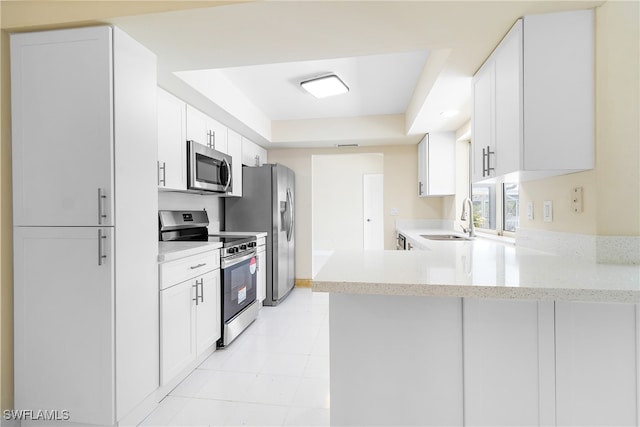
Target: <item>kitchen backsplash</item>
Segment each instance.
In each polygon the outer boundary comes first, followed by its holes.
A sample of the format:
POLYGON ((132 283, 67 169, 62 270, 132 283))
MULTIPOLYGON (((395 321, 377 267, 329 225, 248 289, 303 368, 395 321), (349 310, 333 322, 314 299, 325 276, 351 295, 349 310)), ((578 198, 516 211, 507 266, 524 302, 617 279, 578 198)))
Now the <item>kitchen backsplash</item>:
POLYGON ((158 194, 158 210, 201 210, 206 209, 210 223, 209 228, 209 232, 215 232, 220 231, 224 216, 224 203, 219 197, 210 195, 204 195, 185 193, 160 191, 158 194))
POLYGON ((616 264, 635 265, 640 264, 640 236, 601 236, 519 228, 516 233, 516 246, 535 249, 559 255, 567 256, 605 264, 616 264))

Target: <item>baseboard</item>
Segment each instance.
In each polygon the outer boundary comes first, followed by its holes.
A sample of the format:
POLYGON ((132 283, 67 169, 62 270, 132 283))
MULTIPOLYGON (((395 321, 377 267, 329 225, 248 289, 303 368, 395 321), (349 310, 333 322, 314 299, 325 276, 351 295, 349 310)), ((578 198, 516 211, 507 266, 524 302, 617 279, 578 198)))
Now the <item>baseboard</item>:
POLYGON ((295 279, 295 287, 304 288, 311 288, 312 286, 312 280, 310 279, 295 279))

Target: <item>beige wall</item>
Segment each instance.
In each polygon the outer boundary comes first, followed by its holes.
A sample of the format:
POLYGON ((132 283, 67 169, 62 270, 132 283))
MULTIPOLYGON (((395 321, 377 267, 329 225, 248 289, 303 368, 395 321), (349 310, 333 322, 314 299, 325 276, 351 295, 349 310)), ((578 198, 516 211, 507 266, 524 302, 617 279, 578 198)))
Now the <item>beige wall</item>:
POLYGON ((323 154, 371 153, 382 153, 384 157, 384 217, 385 249, 395 249, 395 220, 416 218, 437 219, 443 217, 442 198, 417 198, 417 145, 397 146, 311 149, 270 149, 268 154, 270 163, 281 163, 293 169, 296 174, 296 264, 296 276, 300 279, 311 279, 312 272, 312 156, 323 154), (390 213, 392 208, 399 209, 399 215, 393 217, 390 213))
POLYGON ((526 208, 521 208, 520 227, 596 235, 621 235, 640 236, 640 111, 639 61, 640 47, 640 3, 636 1, 610 1, 596 9, 596 170, 521 184, 521 207, 530 201, 534 201, 534 221, 526 220, 526 208), (584 209, 582 213, 573 213, 570 209, 572 187, 583 187, 584 209), (544 200, 552 200, 554 208, 554 222, 548 223, 542 222, 542 204, 544 200))

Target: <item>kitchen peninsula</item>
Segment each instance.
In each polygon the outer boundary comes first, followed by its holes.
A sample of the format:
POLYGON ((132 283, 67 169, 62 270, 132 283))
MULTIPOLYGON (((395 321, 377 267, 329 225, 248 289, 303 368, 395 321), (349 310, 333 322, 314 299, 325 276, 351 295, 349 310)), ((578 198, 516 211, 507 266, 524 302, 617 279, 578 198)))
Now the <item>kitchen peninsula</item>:
POLYGON ((638 425, 640 386, 640 267, 596 264, 482 239, 470 241, 424 241, 423 251, 364 251, 336 252, 312 282, 314 292, 330 292, 331 424, 341 425, 638 425))

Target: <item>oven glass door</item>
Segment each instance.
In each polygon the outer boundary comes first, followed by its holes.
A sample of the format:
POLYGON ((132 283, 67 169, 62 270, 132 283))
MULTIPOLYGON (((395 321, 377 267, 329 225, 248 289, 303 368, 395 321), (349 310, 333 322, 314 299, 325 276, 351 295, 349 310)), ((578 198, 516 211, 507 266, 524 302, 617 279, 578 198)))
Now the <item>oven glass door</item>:
POLYGON ((257 262, 255 252, 249 255, 240 257, 240 261, 236 263, 226 260, 222 262, 222 274, 223 288, 222 292, 223 312, 223 321, 226 323, 254 301, 256 300, 257 271, 257 262))

